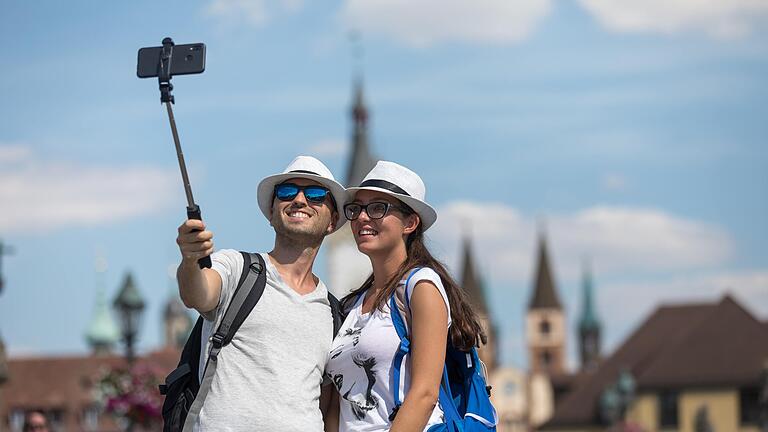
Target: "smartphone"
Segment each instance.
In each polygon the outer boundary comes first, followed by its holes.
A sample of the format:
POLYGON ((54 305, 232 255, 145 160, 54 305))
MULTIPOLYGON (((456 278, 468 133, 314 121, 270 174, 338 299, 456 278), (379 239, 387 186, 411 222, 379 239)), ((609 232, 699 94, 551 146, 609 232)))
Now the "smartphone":
MULTIPOLYGON (((173 46, 170 75, 198 74, 204 72, 205 68, 205 56, 206 48, 204 43, 196 43, 194 44, 185 44, 173 46)), ((137 74, 138 78, 144 78, 157 77, 160 64, 160 57, 163 47, 147 47, 139 49, 138 53, 137 74)))

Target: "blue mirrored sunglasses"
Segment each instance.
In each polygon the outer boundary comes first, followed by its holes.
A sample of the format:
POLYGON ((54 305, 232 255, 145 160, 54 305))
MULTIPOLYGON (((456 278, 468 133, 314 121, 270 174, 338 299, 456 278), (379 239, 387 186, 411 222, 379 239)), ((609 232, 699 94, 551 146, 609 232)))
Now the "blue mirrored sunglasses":
POLYGON ((282 201, 290 201, 296 198, 299 192, 303 191, 306 200, 315 203, 322 203, 330 193, 329 189, 318 185, 313 185, 301 186, 291 183, 282 183, 275 186, 274 191, 275 197, 282 201))

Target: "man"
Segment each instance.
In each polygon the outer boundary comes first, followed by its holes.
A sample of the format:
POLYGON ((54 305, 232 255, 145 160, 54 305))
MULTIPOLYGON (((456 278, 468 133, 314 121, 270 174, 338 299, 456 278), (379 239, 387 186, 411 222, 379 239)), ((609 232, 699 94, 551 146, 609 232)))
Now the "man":
MULTIPOLYGON (((275 230, 274 248, 264 255, 267 285, 261 298, 229 344, 219 354, 216 372, 196 424, 196 431, 322 431, 323 425, 320 406, 329 400, 331 385, 320 386, 333 334, 333 322, 325 285, 312 272, 312 266, 324 237, 338 229, 346 220, 338 216, 346 198, 346 192, 323 163, 313 157, 299 156, 291 162, 283 173, 267 177, 260 182, 257 191, 259 207, 275 230)), ((239 252, 232 250, 213 251, 213 235, 199 220, 188 220, 179 227, 177 241, 183 258, 177 272, 181 298, 187 307, 194 308, 204 317, 203 336, 205 341, 215 332, 236 287, 243 268, 243 258, 239 252), (212 269, 199 269, 198 260, 210 254, 212 261, 212 269)), ((202 375, 209 348, 207 341, 202 347, 200 371, 202 375)))
POLYGON ((24 421, 23 430, 25 432, 48 432, 49 430, 47 419, 44 414, 40 411, 31 411, 26 413, 24 421))

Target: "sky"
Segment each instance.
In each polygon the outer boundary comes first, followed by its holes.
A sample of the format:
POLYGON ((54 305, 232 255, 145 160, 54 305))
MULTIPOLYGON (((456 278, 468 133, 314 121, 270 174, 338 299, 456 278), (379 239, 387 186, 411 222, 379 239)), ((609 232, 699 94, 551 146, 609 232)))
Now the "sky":
MULTIPOLYGON (((660 304, 716 301, 728 293, 761 320, 768 319, 768 50, 768 3, 763 1, 671 0, 648 2, 621 0, 356 0, 313 2, 302 0, 241 0, 97 2, 0 2, 0 161, 0 240, 12 251, 1 259, 5 287, 0 296, 0 334, 11 356, 77 354, 89 351, 84 338, 100 289, 110 302, 128 271, 148 303, 138 345, 143 352, 161 344, 161 308, 175 292, 172 270, 180 259, 174 236, 185 215, 186 203, 165 110, 160 104, 156 80, 136 78, 136 51, 170 36, 178 43, 204 42, 208 48, 205 73, 174 78, 175 115, 195 197, 219 248, 270 250, 274 234, 256 206, 256 185, 262 177, 279 172, 298 154, 317 155, 342 181, 346 169, 351 128, 349 113, 354 79, 361 76, 370 113, 370 143, 375 156, 400 163, 419 173, 427 184, 427 199, 439 212, 438 222, 427 233, 432 250, 457 273, 462 237, 470 236, 500 335, 501 360, 525 368, 524 318, 534 276, 537 237, 546 236, 554 276, 569 323, 569 362, 574 368, 583 271, 591 271, 606 353, 611 351, 660 304)), ((314 269, 321 278, 327 273, 322 251, 314 269)))

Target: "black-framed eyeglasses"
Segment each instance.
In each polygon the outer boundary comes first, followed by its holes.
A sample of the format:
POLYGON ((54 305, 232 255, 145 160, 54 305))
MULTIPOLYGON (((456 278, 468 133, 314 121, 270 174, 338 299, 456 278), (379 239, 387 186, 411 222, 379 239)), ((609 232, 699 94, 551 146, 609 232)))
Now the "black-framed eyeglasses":
POLYGON ((328 188, 318 185, 312 185, 300 186, 293 183, 282 183, 274 186, 274 193, 277 198, 282 201, 291 201, 296 198, 296 197, 301 190, 308 201, 315 203, 322 203, 331 192, 328 188))
POLYGON ((344 213, 346 218, 351 221, 358 219, 362 211, 365 211, 369 218, 374 219, 382 219, 392 207, 404 213, 409 213, 405 208, 386 202, 371 202, 367 204, 349 203, 344 205, 344 213))

